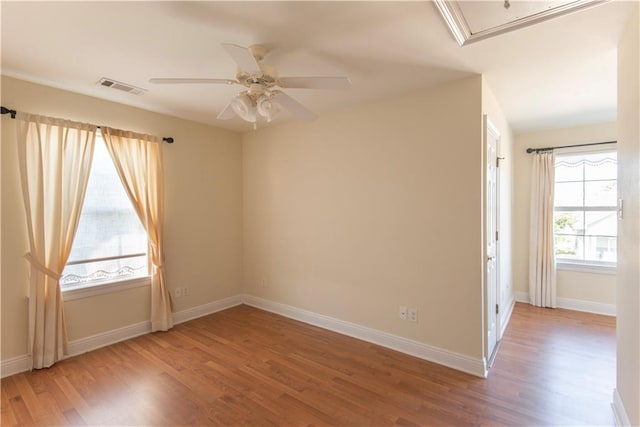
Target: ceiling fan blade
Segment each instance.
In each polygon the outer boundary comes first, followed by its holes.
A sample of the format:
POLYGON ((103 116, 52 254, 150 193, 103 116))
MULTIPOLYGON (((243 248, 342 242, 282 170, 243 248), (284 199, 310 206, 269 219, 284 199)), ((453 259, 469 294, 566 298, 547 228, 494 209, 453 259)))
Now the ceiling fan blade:
POLYGON ((283 108, 287 110, 295 116, 302 119, 311 120, 315 119, 317 117, 316 114, 309 110, 304 106, 283 92, 278 90, 272 90, 272 99, 283 108))
POLYGON ((217 117, 218 120, 228 120, 233 118, 236 114, 232 107, 231 103, 230 103, 225 106, 225 107, 219 114, 217 117))
POLYGON ((262 72, 260 68, 258 63, 249 49, 244 47, 233 44, 226 43, 222 43, 222 45, 225 50, 232 58, 236 63, 240 69, 240 70, 248 72, 251 74, 261 74, 262 72))
POLYGON ((331 89, 338 90, 349 89, 352 85, 348 77, 282 77, 278 79, 278 86, 285 88, 295 88, 318 89, 331 89))
POLYGON ((226 79, 196 78, 153 78, 148 81, 154 84, 227 84, 229 85, 238 83, 236 80, 226 79))

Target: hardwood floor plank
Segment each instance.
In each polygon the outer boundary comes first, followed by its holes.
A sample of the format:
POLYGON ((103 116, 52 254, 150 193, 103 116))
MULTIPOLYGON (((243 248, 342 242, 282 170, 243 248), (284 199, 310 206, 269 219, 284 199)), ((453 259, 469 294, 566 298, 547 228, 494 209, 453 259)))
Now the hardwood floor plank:
MULTIPOLYGON (((28 408, 21 395, 19 395, 14 397, 10 398, 9 402, 10 408, 10 413, 12 417, 16 422, 16 425, 25 425, 33 424, 34 421, 28 408)), ((5 420, 8 423, 3 417, 2 422, 3 425, 9 425, 9 424, 5 424, 5 420)))
POLYGON ((615 318, 568 311, 541 309, 517 303, 489 378, 482 379, 375 345, 247 306, 240 306, 178 325, 171 331, 145 335, 63 361, 50 368, 12 376, 1 381, 1 425, 191 425, 312 426, 539 425, 613 425, 610 402, 615 380, 615 318))

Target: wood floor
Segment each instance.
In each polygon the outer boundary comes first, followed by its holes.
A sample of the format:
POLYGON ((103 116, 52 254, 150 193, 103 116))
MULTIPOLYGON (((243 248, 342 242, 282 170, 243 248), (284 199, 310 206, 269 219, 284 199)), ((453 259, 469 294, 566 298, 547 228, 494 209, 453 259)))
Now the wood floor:
POLYGON ((26 424, 49 425, 275 425, 279 426, 308 425, 377 426, 389 425, 558 425, 613 424, 611 401, 615 375, 615 322, 614 318, 561 310, 540 309, 518 303, 488 379, 481 379, 384 348, 246 306, 240 306, 176 326, 171 332, 146 335, 60 362, 51 368, 17 375, 1 380, 2 425, 26 424))

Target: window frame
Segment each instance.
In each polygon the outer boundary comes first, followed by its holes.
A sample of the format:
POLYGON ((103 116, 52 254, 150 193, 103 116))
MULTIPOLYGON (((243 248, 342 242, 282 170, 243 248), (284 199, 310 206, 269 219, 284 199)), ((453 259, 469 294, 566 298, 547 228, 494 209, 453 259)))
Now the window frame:
POLYGON ((117 292, 143 287, 150 287, 151 283, 151 275, 146 276, 99 282, 94 282, 70 288, 61 289, 62 296, 64 301, 69 301, 97 296, 110 293, 117 292))
MULTIPOLYGON (((557 269, 560 271, 573 271, 577 272, 615 275, 617 271, 617 251, 616 254, 616 262, 566 258, 556 256, 554 248, 554 257, 557 269)), ((614 205, 602 206, 585 206, 586 193, 583 189, 583 202, 582 206, 566 206, 556 207, 554 196, 554 214, 557 212, 576 212, 580 213, 593 212, 618 212, 617 201, 614 205)), ((617 166, 617 149, 584 149, 580 150, 572 150, 556 155, 555 164, 564 157, 568 156, 611 153, 615 153, 616 157, 616 168, 617 166)), ((612 179, 602 180, 586 180, 583 173, 583 180, 570 182, 581 182, 584 190, 585 186, 585 182, 612 181, 612 179)), ((575 235, 584 239, 588 236, 583 231, 583 235, 575 235)), ((616 226, 616 233, 615 238, 617 243, 618 235, 616 226)), ((558 182, 554 179, 554 190, 558 182)), ((616 175, 615 181, 617 187, 618 179, 616 175)), ((557 234, 554 230, 554 242, 557 234)), ((609 238, 615 236, 599 236, 609 238)), ((599 237, 595 235, 591 237, 599 237)))
MULTIPOLYGON (((71 284, 60 284, 61 293, 64 301, 68 301, 85 298, 115 292, 142 287, 149 287, 151 284, 151 273, 148 261, 149 254, 148 237, 144 252, 132 254, 127 253, 120 256, 109 256, 85 259, 77 259, 69 261, 65 264, 65 268, 70 265, 76 265, 88 263, 122 259, 145 256, 147 260, 146 274, 132 277, 119 277, 93 280, 88 282, 71 284)), ((107 144, 98 132, 95 139, 95 144, 107 144)), ((95 159, 95 148, 94 155, 91 160, 93 169, 93 163, 95 159)), ((125 191, 122 183, 119 178, 118 181, 125 191)))

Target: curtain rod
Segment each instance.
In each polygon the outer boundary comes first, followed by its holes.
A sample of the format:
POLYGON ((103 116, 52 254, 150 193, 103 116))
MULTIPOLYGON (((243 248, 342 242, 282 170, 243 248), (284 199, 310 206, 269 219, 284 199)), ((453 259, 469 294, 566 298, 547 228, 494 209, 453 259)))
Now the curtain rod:
MULTIPOLYGON (((16 118, 16 114, 17 114, 16 110, 9 109, 1 105, 0 110, 0 114, 4 115, 5 114, 10 114, 11 118, 14 119, 16 118)), ((174 138, 172 137, 164 137, 161 139, 165 142, 170 144, 174 142, 174 138)), ((98 129, 101 126, 97 126, 98 129)))
POLYGON ((527 148, 526 152, 529 154, 534 152, 538 153, 542 151, 552 151, 555 149, 578 147, 597 145, 614 144, 618 143, 616 142, 618 141, 605 141, 607 142, 588 143, 584 144, 580 144, 561 146, 554 147, 536 148, 527 148))

